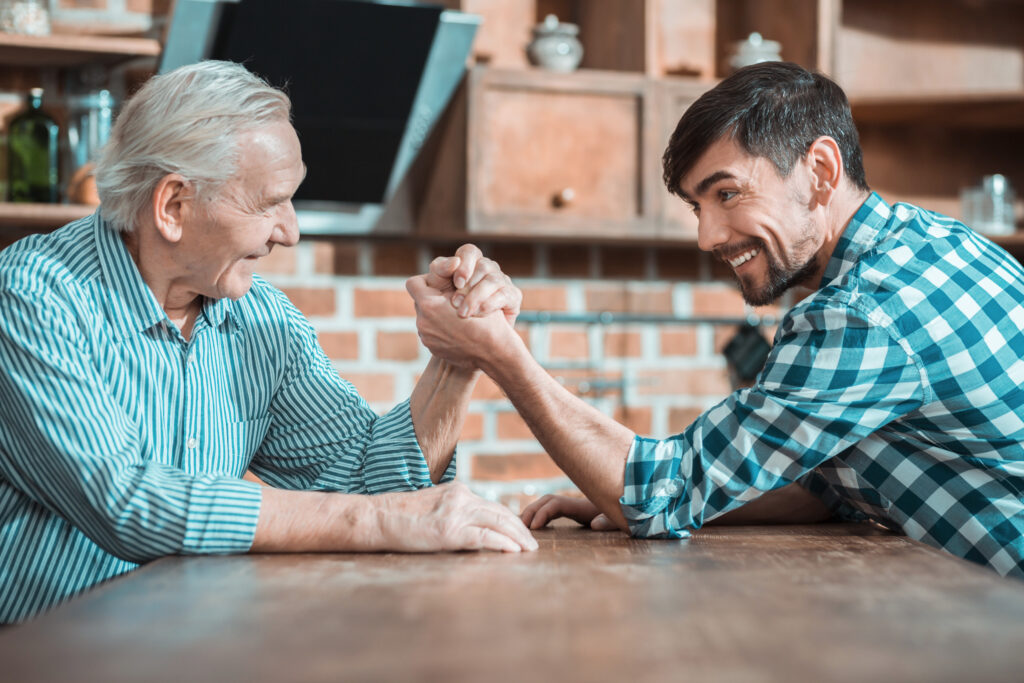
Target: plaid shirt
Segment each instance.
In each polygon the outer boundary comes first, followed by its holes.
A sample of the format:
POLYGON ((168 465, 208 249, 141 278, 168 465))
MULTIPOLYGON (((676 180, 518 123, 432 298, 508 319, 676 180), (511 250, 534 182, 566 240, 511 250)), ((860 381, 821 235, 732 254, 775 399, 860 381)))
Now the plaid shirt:
POLYGON ((820 289, 793 307, 780 324, 771 356, 753 388, 738 391, 702 415, 681 434, 662 441, 637 437, 630 449, 621 504, 635 536, 678 536, 769 491, 797 481, 848 520, 874 520, 962 558, 990 566, 1002 575, 1024 575, 1024 269, 1003 250, 955 220, 906 204, 889 205, 873 193, 850 221, 827 266, 820 289))

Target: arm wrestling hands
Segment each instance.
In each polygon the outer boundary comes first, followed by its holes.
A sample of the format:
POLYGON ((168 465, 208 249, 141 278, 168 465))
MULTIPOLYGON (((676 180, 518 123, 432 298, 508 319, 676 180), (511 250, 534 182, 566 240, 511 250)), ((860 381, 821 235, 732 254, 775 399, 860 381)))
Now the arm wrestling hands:
POLYGON ((515 318, 505 304, 512 305, 517 313, 521 295, 495 265, 485 266, 474 290, 465 293, 459 282, 472 283, 475 278, 467 278, 465 270, 482 271, 478 264, 488 264, 477 248, 467 244, 458 250, 456 259, 435 259, 428 274, 408 279, 407 288, 416 303, 418 331, 422 342, 435 356, 460 367, 481 369, 499 384, 552 458, 581 489, 589 500, 548 495, 525 508, 522 520, 537 529, 556 517, 567 516, 598 529, 627 528, 618 500, 623 489, 625 461, 635 434, 563 389, 533 358, 512 326, 515 318), (490 284, 482 287, 484 277, 490 278, 490 284), (505 316, 496 315, 501 308, 505 316))
MULTIPOLYGON (((489 550, 513 552, 537 550, 537 543, 521 520, 505 506, 482 499, 458 481, 419 490, 370 496, 328 492, 290 491, 264 487, 260 516, 251 552, 352 551, 394 551, 417 552, 469 550, 489 550)), ((468 244, 457 251, 455 256, 435 259, 428 275, 419 276, 438 292, 453 315, 482 316, 497 315, 510 330, 518 314, 522 296, 493 261, 484 258, 478 248, 468 244)), ((454 419, 443 414, 465 410, 469 391, 460 398, 429 387, 417 394, 422 381, 411 399, 414 426, 433 474, 443 472, 447 458, 438 467, 436 454, 428 452, 446 449, 449 458, 462 418, 454 419)), ((471 374, 475 384, 476 367, 462 361, 450 363, 471 374)), ((434 354, 443 363, 452 360, 434 354)))
MULTIPOLYGON (((417 306, 417 327, 423 344, 437 356, 462 367, 481 369, 499 384, 552 458, 582 491, 587 498, 547 495, 525 507, 521 520, 532 529, 542 528, 551 520, 564 516, 597 530, 628 529, 618 501, 624 487, 624 467, 634 433, 569 393, 538 365, 512 328, 522 295, 493 262, 483 258, 476 246, 464 245, 454 258, 440 258, 431 263, 431 273, 410 279, 406 285, 417 306), (495 314, 501 308, 506 320, 495 314)), ((797 483, 767 493, 737 509, 708 522, 718 524, 811 523, 828 519, 832 514, 824 504, 797 483)))

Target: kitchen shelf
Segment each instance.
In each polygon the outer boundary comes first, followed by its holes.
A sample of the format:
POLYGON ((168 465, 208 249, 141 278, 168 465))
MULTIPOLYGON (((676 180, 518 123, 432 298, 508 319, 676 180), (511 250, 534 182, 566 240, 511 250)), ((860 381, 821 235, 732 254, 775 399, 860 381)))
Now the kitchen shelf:
POLYGON ((858 124, 933 126, 949 128, 998 129, 1024 129, 1024 90, 1008 90, 1004 91, 941 93, 907 96, 884 94, 850 94, 852 112, 858 124))
POLYGON ((134 37, 57 34, 46 36, 34 36, 0 33, 0 64, 7 66, 52 67, 70 67, 91 64, 111 64, 141 57, 158 57, 162 49, 160 42, 154 39, 134 37))
POLYGON ((95 212, 96 206, 73 204, 45 204, 0 202, 0 226, 7 235, 13 229, 27 234, 33 232, 43 232, 53 230, 65 224, 95 212))

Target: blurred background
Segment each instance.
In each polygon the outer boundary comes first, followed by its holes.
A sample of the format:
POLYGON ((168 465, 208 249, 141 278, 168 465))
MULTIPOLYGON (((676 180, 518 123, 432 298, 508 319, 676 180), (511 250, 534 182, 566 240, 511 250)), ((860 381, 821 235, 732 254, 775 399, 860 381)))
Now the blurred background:
MULTIPOLYGON (((404 280, 468 240, 480 245, 524 290, 524 314, 516 327, 539 361, 569 389, 641 434, 662 437, 684 430, 698 414, 752 379, 763 360, 777 320, 799 292, 764 310, 745 307, 727 271, 696 249, 696 223, 686 207, 661 186, 660 158, 669 134, 689 103, 738 65, 779 58, 830 74, 848 91, 862 138, 868 181, 887 201, 910 201, 964 220, 1020 257, 1022 205, 1013 188, 1024 188, 1024 2, 1005 0, 453 0, 434 3, 375 3, 317 0, 292 3, 243 0, 189 24, 185 0, 0 0, 0 248, 34 231, 48 231, 95 210, 89 167, 126 95, 168 62, 229 54, 290 91, 307 157, 320 143, 347 131, 349 141, 309 171, 317 179, 299 208, 303 240, 293 249, 276 248, 261 269, 311 320, 337 369, 381 413, 408 396, 428 357, 419 343, 404 280), (329 3, 354 6, 357 19, 316 22, 333 40, 309 37, 309 23, 329 3), (245 52, 261 30, 270 52, 245 52), (378 178, 376 186, 356 188, 356 179, 378 178), (192 45, 194 56, 174 51, 192 45)), ((459 476, 480 494, 518 509, 539 494, 574 491, 494 384, 484 377, 477 388, 458 451, 459 476)))

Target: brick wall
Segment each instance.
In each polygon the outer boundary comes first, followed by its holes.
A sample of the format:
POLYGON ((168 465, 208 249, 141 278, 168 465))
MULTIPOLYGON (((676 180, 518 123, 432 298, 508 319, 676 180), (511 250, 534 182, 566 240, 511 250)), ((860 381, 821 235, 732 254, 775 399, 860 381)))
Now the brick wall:
MULTIPOLYGON (((394 241, 306 238, 296 248, 275 250, 260 272, 282 289, 315 325, 324 348, 342 376, 351 381, 379 413, 408 397, 429 356, 416 337, 413 307, 403 285, 407 276, 424 272, 433 256, 451 254, 457 245, 417 244, 394 241)), ((536 358, 570 390, 640 434, 662 437, 681 431, 703 410, 721 400, 731 389, 721 349, 736 329, 728 326, 664 324, 590 325, 559 323, 520 323, 516 326, 536 358)), ((481 245, 487 255, 498 261, 524 291, 524 311, 642 313, 679 315, 744 316, 749 313, 725 270, 705 256, 684 249, 574 245, 481 245)), ((483 496, 509 504, 514 510, 543 493, 574 490, 571 483, 548 457, 496 385, 484 377, 477 386, 458 450, 459 477, 483 496)), ((778 314, 778 309, 758 309, 759 314, 778 314)))

